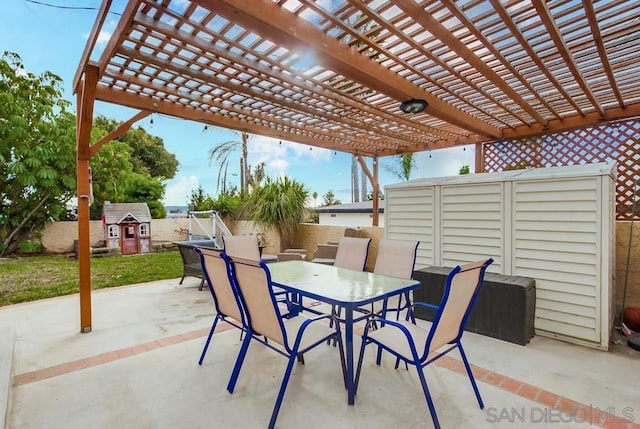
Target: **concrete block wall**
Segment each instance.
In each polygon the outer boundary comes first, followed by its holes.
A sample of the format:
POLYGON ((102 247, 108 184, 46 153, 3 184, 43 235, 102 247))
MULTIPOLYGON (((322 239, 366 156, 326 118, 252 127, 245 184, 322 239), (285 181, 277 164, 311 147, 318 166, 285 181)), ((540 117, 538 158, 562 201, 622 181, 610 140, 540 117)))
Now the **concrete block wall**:
MULTIPOLYGON (((640 306, 640 222, 636 222, 631 230, 631 223, 619 221, 616 225, 616 311, 622 311, 622 301, 627 265, 627 258, 630 230, 632 231, 626 302, 626 306, 640 306)), ((338 241, 344 234, 345 227, 340 226, 309 224, 303 223, 300 227, 294 240, 293 247, 306 249, 310 259, 312 258, 318 243, 325 243, 329 241, 338 241)), ((43 233, 43 242, 48 253, 66 253, 73 252, 73 241, 77 239, 77 222, 57 222, 46 227, 43 233)), ((188 218, 178 219, 157 219, 152 221, 151 232, 153 241, 178 241, 187 239, 188 229, 188 218)), ((280 251, 280 240, 275 230, 262 227, 247 221, 225 221, 232 232, 237 235, 263 233, 266 241, 265 253, 276 254, 280 251)), ((364 227, 362 235, 372 239, 366 270, 372 270, 375 262, 378 241, 384 237, 384 227, 364 227)), ((91 221, 91 245, 98 246, 103 237, 101 221, 91 221)))

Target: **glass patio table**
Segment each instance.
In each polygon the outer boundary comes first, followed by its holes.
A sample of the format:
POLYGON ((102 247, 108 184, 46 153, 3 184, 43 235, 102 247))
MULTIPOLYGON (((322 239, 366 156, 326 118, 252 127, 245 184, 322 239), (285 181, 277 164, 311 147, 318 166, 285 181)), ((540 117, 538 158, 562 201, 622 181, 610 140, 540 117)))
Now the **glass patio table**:
POLYGON ((300 298, 300 304, 303 297, 311 298, 329 304, 338 306, 344 309, 345 318, 340 320, 345 324, 345 349, 347 369, 347 384, 348 404, 352 405, 355 401, 353 339, 354 310, 361 306, 415 289, 421 284, 415 280, 397 278, 366 272, 357 271, 304 261, 285 261, 269 264, 269 268, 273 284, 300 298))

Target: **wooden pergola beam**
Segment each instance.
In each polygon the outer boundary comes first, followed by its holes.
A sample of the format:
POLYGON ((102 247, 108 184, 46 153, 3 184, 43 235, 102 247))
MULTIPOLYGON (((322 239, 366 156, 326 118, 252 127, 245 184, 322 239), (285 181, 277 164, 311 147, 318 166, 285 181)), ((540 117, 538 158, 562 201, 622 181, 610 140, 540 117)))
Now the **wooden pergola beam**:
POLYGON ((559 120, 552 120, 548 122, 546 127, 541 127, 537 125, 530 127, 521 126, 513 129, 505 130, 502 139, 514 139, 564 131, 574 129, 597 125, 607 121, 611 118, 621 119, 636 116, 640 116, 640 103, 636 103, 628 105, 624 108, 615 108, 605 109, 603 113, 593 112, 583 115, 575 115, 559 120))
POLYGON ((583 113, 579 105, 575 102, 571 96, 558 81, 545 65, 539 56, 515 23, 500 0, 489 0, 489 1, 500 17, 505 26, 509 29, 510 33, 516 38, 522 47, 538 68, 553 85, 563 97, 566 102, 572 105, 572 106, 581 116, 583 113))
POLYGON ((424 10, 424 7, 415 2, 415 0, 396 0, 395 4, 408 15, 413 17, 424 28, 428 28, 430 32, 461 57, 492 82, 522 109, 526 112, 539 124, 544 124, 544 118, 508 84, 489 66, 472 51, 435 18, 424 10))
POLYGON ((498 138, 500 133, 499 129, 476 118, 456 108, 376 62, 356 54, 357 50, 349 47, 326 35, 309 23, 270 0, 256 0, 249 2, 242 0, 192 0, 197 4, 209 10, 213 11, 246 28, 259 28, 266 38, 293 51, 314 55, 325 65, 346 77, 399 101, 415 98, 425 99, 429 104, 429 113, 450 123, 488 137, 498 138))
POLYGON ((90 60, 90 56, 97 42, 98 37, 105 21, 112 2, 112 0, 104 0, 102 3, 89 36, 87 44, 86 44, 81 57, 78 68, 76 70, 72 83, 73 92, 77 93, 79 89, 78 87, 82 76, 90 60))
POLYGON ((593 93, 591 89, 579 69, 562 36, 555 21, 552 17, 546 0, 532 0, 532 4, 535 8, 548 33, 554 42, 556 48, 564 60, 567 66, 571 72, 575 80, 598 113, 601 117, 605 117, 605 112, 593 93))
POLYGON ((116 139, 124 134, 129 131, 133 124, 146 117, 153 113, 148 110, 144 110, 139 112, 131 118, 125 122, 121 123, 118 127, 102 138, 91 146, 89 150, 90 158, 96 155, 100 148, 105 144, 111 141, 116 139))
MULTIPOLYGON (((137 15, 135 21, 140 24, 163 35, 177 38, 186 44, 186 49, 191 46, 201 49, 220 59, 225 59, 235 66, 241 68, 248 73, 256 72, 257 77, 268 76, 289 84, 294 88, 298 88, 312 96, 321 96, 326 98, 327 102, 335 100, 349 107, 360 110, 374 117, 378 117, 410 127, 443 139, 449 139, 456 138, 456 136, 433 127, 414 122, 404 118, 392 115, 383 110, 364 103, 356 97, 343 95, 332 87, 321 81, 308 77, 304 79, 296 74, 294 69, 283 64, 276 63, 267 55, 256 54, 257 60, 248 59, 244 56, 235 53, 229 49, 223 49, 215 45, 203 43, 202 39, 196 38, 193 34, 178 30, 162 22, 152 20, 144 15, 137 15)), ((194 33, 198 30, 206 31, 206 27, 200 24, 194 23, 194 33)), ((227 38, 221 37, 224 42, 240 49, 234 41, 227 38)))
POLYGON ((312 145, 326 149, 350 152, 357 152, 366 156, 385 156, 399 154, 397 150, 378 150, 372 151, 363 147, 354 149, 345 146, 338 141, 328 138, 322 139, 312 134, 296 133, 280 127, 269 127, 230 116, 185 106, 177 103, 139 95, 129 92, 98 86, 95 99, 107 102, 142 110, 149 110, 171 116, 250 133, 298 143, 312 145))
POLYGON ((592 0, 583 0, 582 3, 585 9, 587 17, 593 37, 596 46, 604 69, 609 81, 609 83, 621 108, 625 108, 625 103, 620 93, 613 70, 612 70, 602 38, 595 12, 592 0))

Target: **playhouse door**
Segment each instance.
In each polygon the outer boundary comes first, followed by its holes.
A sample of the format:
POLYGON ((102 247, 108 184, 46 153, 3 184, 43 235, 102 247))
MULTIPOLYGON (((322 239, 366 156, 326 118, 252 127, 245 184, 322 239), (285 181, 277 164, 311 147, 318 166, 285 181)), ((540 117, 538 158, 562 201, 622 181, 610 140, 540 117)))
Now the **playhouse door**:
POLYGON ((128 225, 121 225, 122 249, 122 254, 134 254, 138 253, 138 244, 137 229, 136 225, 126 224, 128 225))

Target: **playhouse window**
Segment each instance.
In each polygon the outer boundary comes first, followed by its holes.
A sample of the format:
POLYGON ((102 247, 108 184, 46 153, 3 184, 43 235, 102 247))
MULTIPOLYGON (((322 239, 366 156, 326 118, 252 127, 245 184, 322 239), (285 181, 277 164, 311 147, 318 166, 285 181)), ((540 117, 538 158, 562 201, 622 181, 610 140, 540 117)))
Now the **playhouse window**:
POLYGON ((111 238, 115 238, 119 237, 119 229, 118 225, 109 225, 108 228, 108 237, 111 238))
POLYGON ((139 232, 140 236, 148 236, 149 234, 149 225, 147 224, 140 224, 139 227, 139 232))

